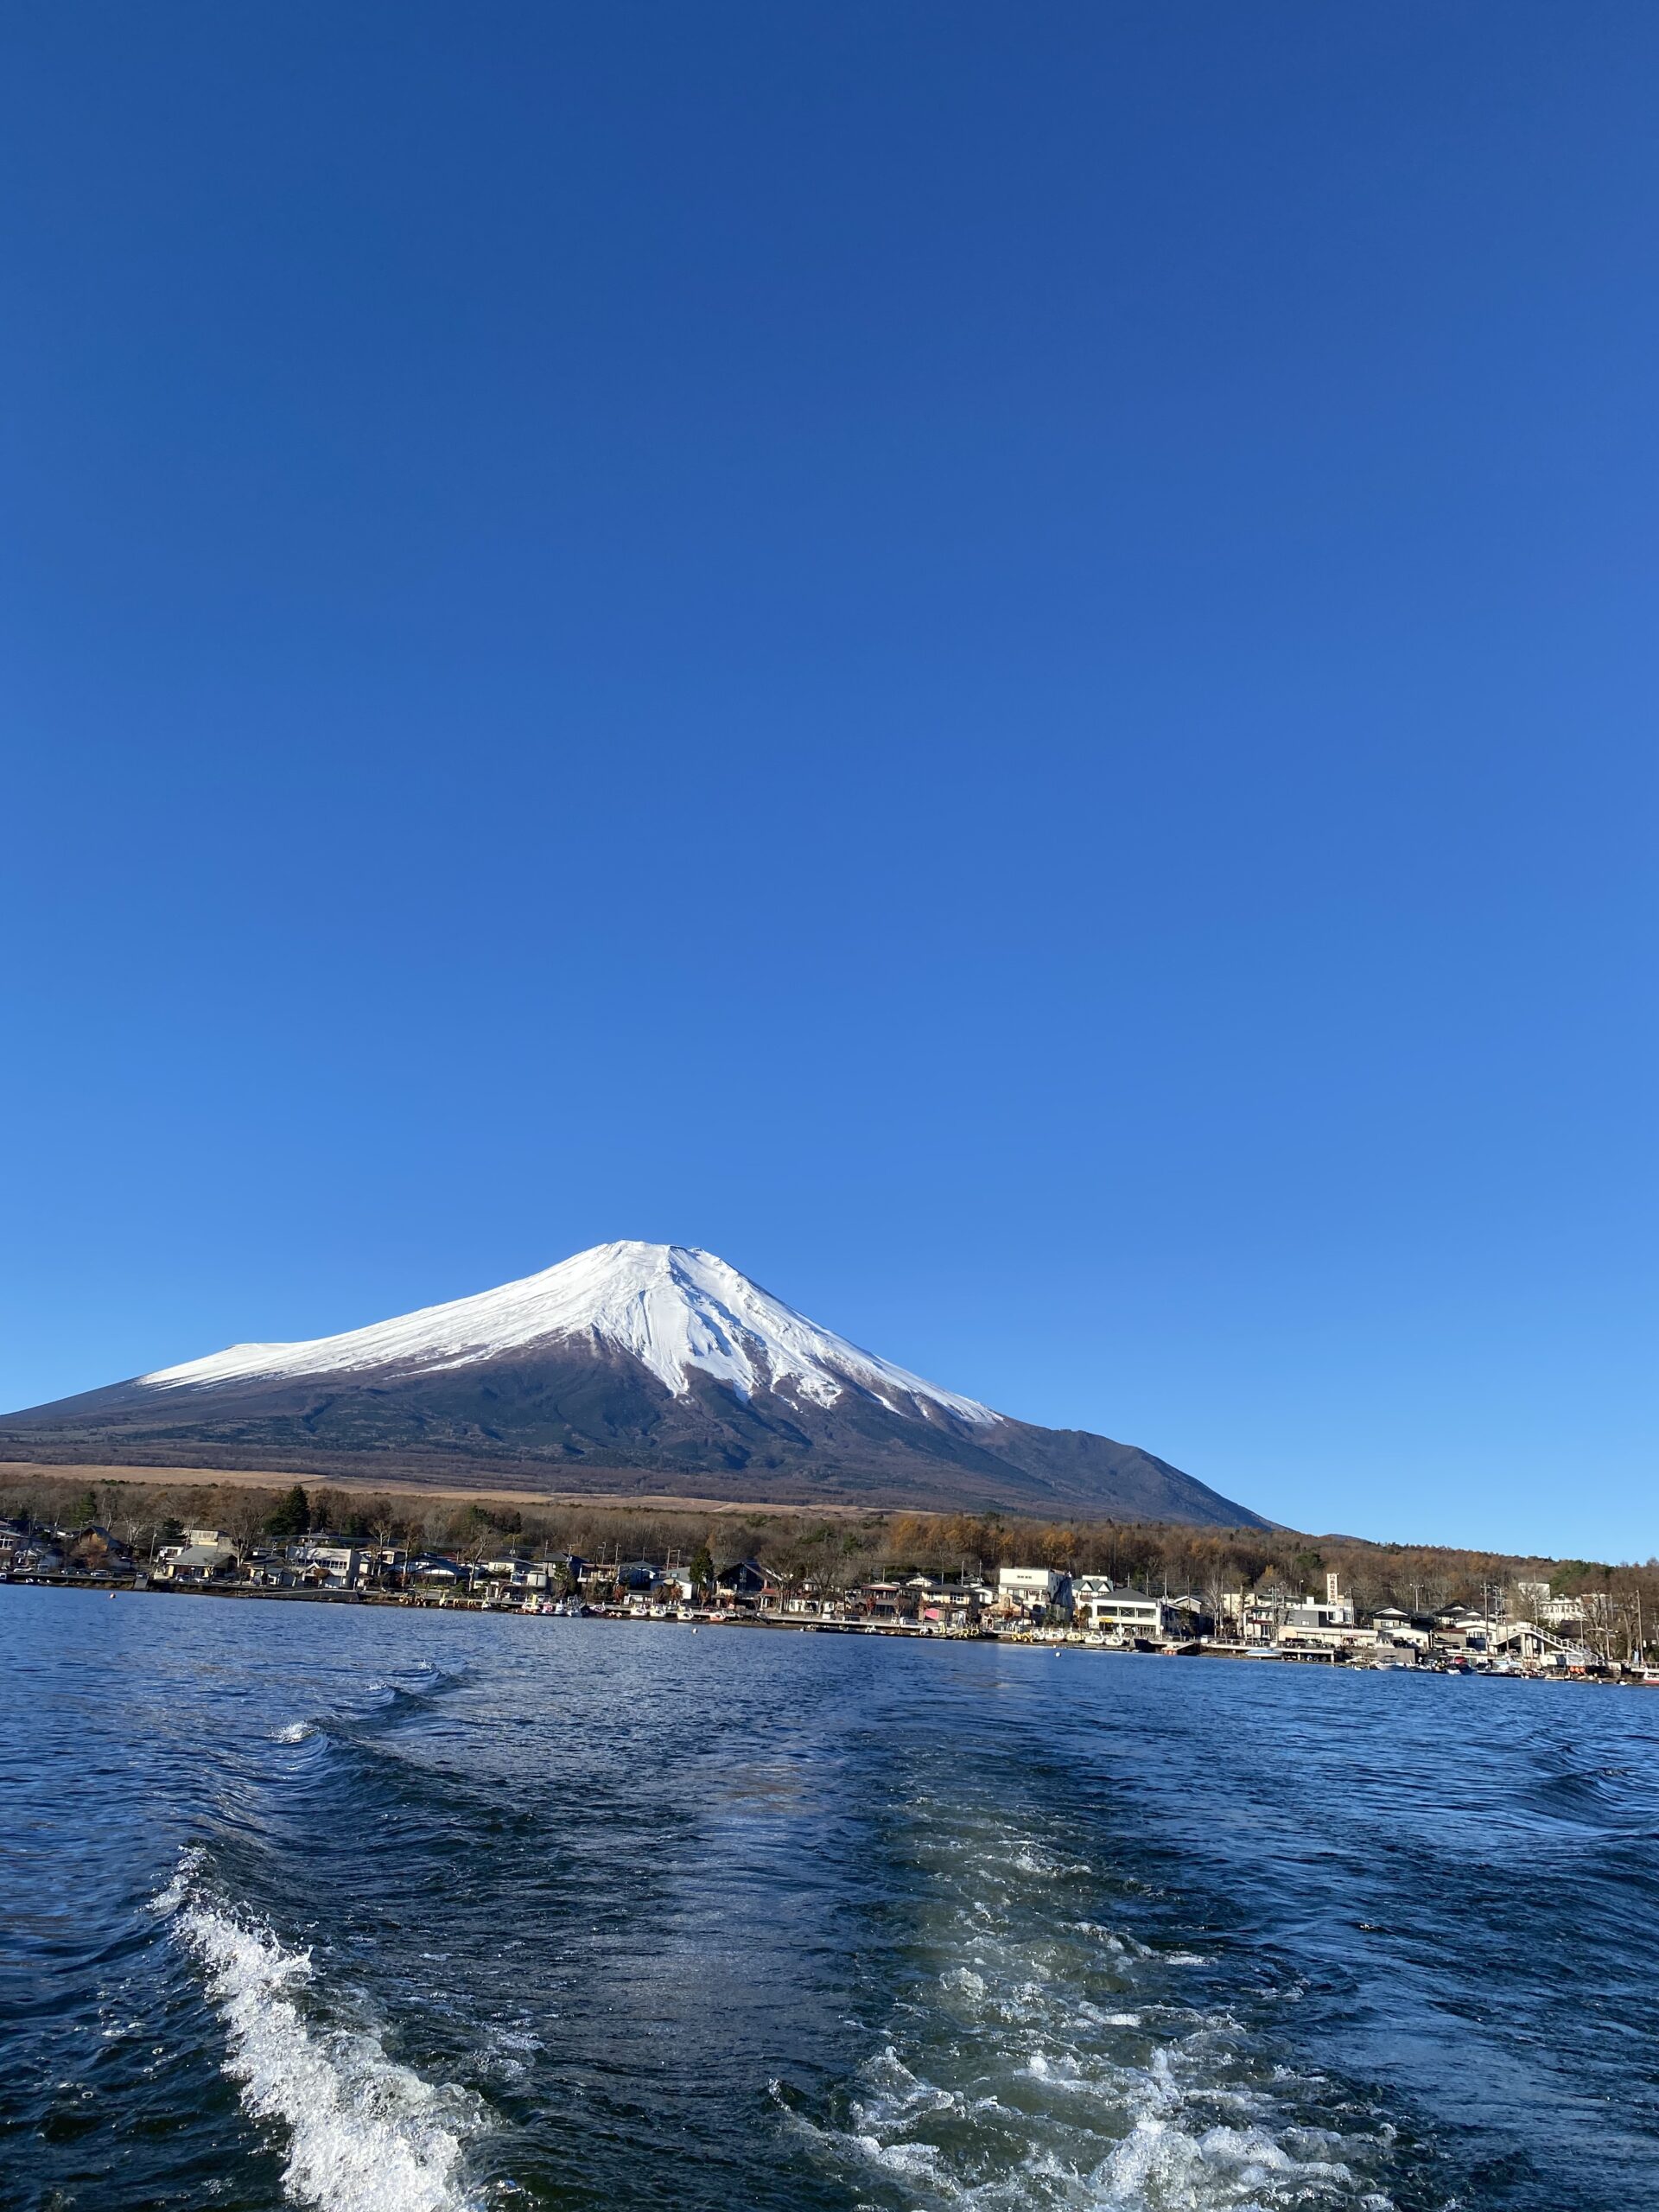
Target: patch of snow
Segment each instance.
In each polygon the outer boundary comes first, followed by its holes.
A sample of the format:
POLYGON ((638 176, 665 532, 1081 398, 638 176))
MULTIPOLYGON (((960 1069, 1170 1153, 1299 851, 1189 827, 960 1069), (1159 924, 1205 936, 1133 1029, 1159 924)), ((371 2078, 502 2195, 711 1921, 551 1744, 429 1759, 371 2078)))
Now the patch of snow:
POLYGON ((828 1407, 850 1389, 873 1396, 898 1414, 924 1416, 932 1408, 976 1426, 995 1423, 1001 1416, 977 1402, 940 1389, 810 1322, 714 1255, 694 1248, 623 1241, 594 1248, 538 1274, 502 1287, 334 1337, 291 1344, 249 1344, 137 1378, 143 1386, 164 1389, 389 1369, 420 1374, 444 1372, 533 1346, 582 1336, 632 1355, 676 1395, 688 1395, 693 1369, 728 1383, 741 1398, 766 1389, 828 1407))

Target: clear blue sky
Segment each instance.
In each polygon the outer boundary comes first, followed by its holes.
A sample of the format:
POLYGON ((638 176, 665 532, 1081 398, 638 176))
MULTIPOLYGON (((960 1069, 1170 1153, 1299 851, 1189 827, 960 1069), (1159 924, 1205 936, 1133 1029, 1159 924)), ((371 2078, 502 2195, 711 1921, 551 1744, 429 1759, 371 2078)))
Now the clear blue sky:
POLYGON ((1022 1416, 1129 1438, 1298 1526, 1626 1556, 1659 1550, 1653 1458, 1655 650, 1659 11, 1643 4, 247 4, 11 8, 0 79, 0 636, 5 727, 0 1402, 30 1403, 245 1338, 315 1335, 472 1291, 621 1235, 706 1244, 831 1326, 1022 1416))

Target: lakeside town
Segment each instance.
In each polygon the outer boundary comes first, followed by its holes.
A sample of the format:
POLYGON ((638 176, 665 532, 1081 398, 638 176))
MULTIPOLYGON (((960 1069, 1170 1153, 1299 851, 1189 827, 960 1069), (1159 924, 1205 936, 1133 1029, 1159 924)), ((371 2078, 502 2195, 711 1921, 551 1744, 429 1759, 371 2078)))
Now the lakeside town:
POLYGON ((0 1522, 0 1580, 173 1594, 412 1605, 537 1615, 898 1636, 998 1638, 1096 1649, 1540 1677, 1659 1682, 1659 1663, 1650 1663, 1641 1615, 1596 1590, 1559 1593, 1536 1577, 1485 1586, 1481 1604, 1456 1603, 1426 1611, 1385 1604, 1363 1611, 1334 1570, 1313 1592, 1272 1579, 1261 1585, 1182 1592, 1037 1563, 963 1564, 955 1573, 891 1571, 837 1587, 749 1556, 718 1567, 706 1545, 688 1556, 587 1558, 520 1541, 477 1547, 471 1557, 325 1530, 246 1538, 218 1525, 168 1525, 144 1554, 106 1526, 35 1521, 26 1515, 0 1522))

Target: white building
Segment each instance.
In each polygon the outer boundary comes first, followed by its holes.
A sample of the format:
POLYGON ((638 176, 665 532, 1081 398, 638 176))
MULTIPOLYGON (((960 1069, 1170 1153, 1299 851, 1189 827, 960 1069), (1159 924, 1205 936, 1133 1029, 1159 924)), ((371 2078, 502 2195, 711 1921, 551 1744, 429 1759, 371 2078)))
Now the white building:
POLYGON ((1069 1602, 1070 1580, 1066 1575, 1051 1568, 1034 1567, 1002 1567, 998 1573, 998 1606, 1005 1613, 1033 1617, 1051 1608, 1065 1608, 1069 1602))
POLYGON ((1077 1579, 1072 1586, 1074 1618, 1080 1626, 1127 1638, 1163 1641, 1170 1631, 1171 1610, 1165 1601, 1141 1592, 1115 1586, 1109 1578, 1095 1576, 1077 1579))
POLYGON ((1382 1607, 1373 1614, 1373 1627, 1379 1643, 1408 1646, 1416 1650, 1427 1650, 1430 1641, 1430 1630, 1417 1625, 1410 1613, 1398 1607, 1382 1607))
POLYGON ((1294 1600, 1285 1607, 1282 1625, 1287 1632, 1311 1630, 1351 1630, 1357 1625, 1353 1599, 1340 1595, 1338 1573, 1332 1572, 1326 1575, 1324 1599, 1304 1597, 1294 1600))
POLYGON ((1247 1641, 1268 1640, 1285 1649, 1351 1650, 1374 1647, 1380 1640, 1376 1628, 1358 1626, 1353 1599, 1340 1592, 1338 1574, 1332 1573, 1326 1578, 1324 1596, 1301 1595, 1271 1599, 1247 1611, 1247 1641))
POLYGON ((321 1576, 325 1586, 337 1588, 355 1588, 366 1578, 372 1558, 370 1550, 346 1543, 323 1542, 291 1548, 289 1558, 308 1578, 321 1576))
MULTIPOLYGON (((1569 1596, 1551 1596, 1532 1609, 1534 1619, 1557 1632, 1565 1627, 1598 1620, 1597 1609, 1592 1602, 1587 1604, 1586 1594, 1569 1596)), ((1592 1601, 1598 1593, 1588 1593, 1592 1601)))

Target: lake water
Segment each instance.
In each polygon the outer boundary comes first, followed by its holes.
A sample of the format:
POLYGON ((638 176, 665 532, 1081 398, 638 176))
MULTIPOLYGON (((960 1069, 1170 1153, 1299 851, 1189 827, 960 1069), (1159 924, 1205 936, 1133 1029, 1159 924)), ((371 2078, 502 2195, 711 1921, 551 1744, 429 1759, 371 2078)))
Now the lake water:
POLYGON ((1659 2204, 1659 1694, 753 1631, 16 1590, 0 1590, 0 1649, 9 1693, 0 1777, 0 2205, 56 2212, 314 2205, 348 2212, 457 2212, 462 2207, 888 2208, 1448 2208, 1565 2212, 1659 2204))

